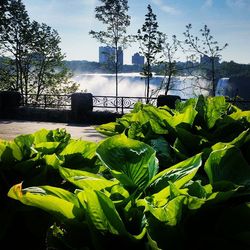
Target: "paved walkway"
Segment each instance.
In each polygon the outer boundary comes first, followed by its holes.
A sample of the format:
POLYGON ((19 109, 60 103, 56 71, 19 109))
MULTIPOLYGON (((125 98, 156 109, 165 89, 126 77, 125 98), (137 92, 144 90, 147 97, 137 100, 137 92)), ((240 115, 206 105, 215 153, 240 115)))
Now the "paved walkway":
POLYGON ((10 120, 4 120, 0 119, 0 139, 8 140, 12 140, 17 136, 21 134, 28 134, 33 133, 43 128, 50 130, 60 128, 65 128, 67 132, 71 134, 71 137, 76 139, 78 138, 82 138, 80 139, 85 140, 97 142, 105 138, 104 136, 99 133, 95 130, 95 126, 87 126, 80 124, 55 123, 51 122, 38 122, 32 121, 10 120))

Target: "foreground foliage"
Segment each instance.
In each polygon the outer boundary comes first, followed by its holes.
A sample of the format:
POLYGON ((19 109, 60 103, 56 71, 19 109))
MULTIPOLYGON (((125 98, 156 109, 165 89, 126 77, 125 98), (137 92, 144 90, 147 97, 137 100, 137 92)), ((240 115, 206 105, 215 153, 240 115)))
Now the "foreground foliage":
MULTIPOLYGON (((44 248, 67 249, 110 249, 114 248, 151 249, 185 249, 188 245, 195 249, 217 249, 222 248, 249 249, 250 215, 249 183, 250 177, 250 161, 249 156, 250 146, 249 111, 242 111, 229 104, 222 98, 200 99, 191 99, 184 103, 179 103, 175 110, 171 110, 167 107, 159 108, 138 104, 134 111, 111 124, 101 125, 98 129, 112 136, 98 143, 71 139, 65 130, 41 130, 31 135, 20 135, 12 142, 0 141, 1 201, 1 220, 8 219, 7 214, 19 212, 22 216, 26 208, 30 208, 25 211, 31 216, 38 211, 45 211, 41 218, 35 216, 35 223, 30 223, 42 237, 44 248), (38 222, 43 219, 42 227, 38 222)), ((4 239, 9 229, 2 227, 0 236, 4 239)))

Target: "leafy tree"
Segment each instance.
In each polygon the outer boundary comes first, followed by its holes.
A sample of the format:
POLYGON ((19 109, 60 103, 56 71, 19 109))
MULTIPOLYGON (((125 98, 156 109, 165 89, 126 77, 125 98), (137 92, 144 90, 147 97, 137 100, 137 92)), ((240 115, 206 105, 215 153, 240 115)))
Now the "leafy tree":
POLYGON ((0 30, 1 30, 0 35, 1 44, 2 44, 1 50, 1 54, 9 57, 13 60, 8 60, 8 62, 15 66, 15 70, 14 74, 16 79, 12 86, 9 86, 10 89, 16 90, 20 90, 22 95, 24 94, 23 76, 24 62, 26 56, 28 52, 28 43, 30 42, 29 30, 30 21, 27 13, 23 4, 20 0, 15 1, 11 0, 12 1, 6 1, 4 7, 3 6, 4 13, 2 13, 2 18, 0 30))
POLYGON ((222 62, 220 65, 220 77, 250 77, 250 64, 239 64, 233 61, 229 61, 231 62, 222 62))
POLYGON ((157 55, 161 52, 163 40, 162 33, 158 31, 158 24, 156 15, 154 14, 150 5, 147 6, 148 12, 145 16, 145 22, 142 26, 142 28, 138 30, 137 35, 135 36, 139 43, 141 54, 143 54, 146 59, 146 62, 144 66, 144 72, 143 72, 146 77, 146 101, 148 104, 149 100, 150 80, 152 76, 152 66, 155 62, 156 64, 157 55))
MULTIPOLYGON (((128 9, 128 0, 99 0, 101 3, 101 5, 95 8, 95 17, 106 26, 106 31, 95 31, 91 30, 89 33, 93 38, 97 39, 100 43, 105 44, 114 48, 115 52, 114 53, 114 62, 116 81, 116 99, 118 96, 118 82, 119 60, 119 47, 125 49, 128 44, 130 40, 130 36, 126 35, 126 29, 130 24, 130 17, 127 13, 128 9)), ((117 107, 117 101, 116 104, 117 107)))
POLYGON ((39 96, 46 93, 53 94, 58 94, 58 89, 65 93, 77 90, 77 85, 69 81, 70 74, 63 65, 63 60, 65 56, 63 55, 59 46, 60 38, 57 32, 45 24, 40 24, 35 21, 31 22, 24 5, 21 0, 11 0, 5 2, 0 25, 0 38, 2 46, 0 52, 4 59, 1 68, 1 88, 4 89, 15 90, 20 92, 23 98, 24 103, 27 103, 31 93, 36 95, 35 100, 38 100, 39 96))
POLYGON ((207 25, 206 25, 201 29, 200 30, 201 34, 201 38, 198 37, 191 34, 192 25, 189 23, 186 27, 186 31, 184 32, 185 40, 186 45, 188 45, 189 50, 191 53, 191 57, 194 57, 196 53, 200 56, 201 60, 201 65, 206 72, 206 77, 211 83, 210 91, 211 93, 210 94, 214 96, 215 95, 216 81, 216 71, 219 64, 219 60, 221 56, 221 51, 225 49, 228 45, 227 43, 220 47, 217 42, 211 34, 211 32, 207 25))

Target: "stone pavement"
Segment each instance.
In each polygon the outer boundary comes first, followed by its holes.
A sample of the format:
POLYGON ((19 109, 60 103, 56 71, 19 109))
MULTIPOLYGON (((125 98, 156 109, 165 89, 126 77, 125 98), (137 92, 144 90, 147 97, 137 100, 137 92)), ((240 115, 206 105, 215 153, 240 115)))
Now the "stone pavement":
POLYGON ((43 128, 50 130, 56 129, 59 128, 65 128, 68 133, 70 133, 72 138, 76 139, 81 138, 79 139, 97 142, 105 138, 107 138, 106 137, 102 135, 95 130, 95 126, 90 126, 79 124, 56 123, 50 122, 23 121, 21 120, 6 120, 0 119, 0 139, 8 140, 12 140, 17 136, 21 134, 28 134, 33 133, 43 128))

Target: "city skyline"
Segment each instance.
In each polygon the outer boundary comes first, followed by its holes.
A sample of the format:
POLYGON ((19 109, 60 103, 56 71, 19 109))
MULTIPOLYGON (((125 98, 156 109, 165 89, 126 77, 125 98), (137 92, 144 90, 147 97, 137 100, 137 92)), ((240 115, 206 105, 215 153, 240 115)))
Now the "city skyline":
MULTIPOLYGON (((229 46, 222 52, 222 61, 228 61, 232 60, 238 63, 250 64, 250 52, 248 44, 250 40, 250 0, 184 0, 152 0, 146 1, 128 0, 129 10, 128 14, 131 16, 131 24, 128 30, 128 34, 135 34, 144 22, 147 11, 147 5, 150 4, 154 12, 157 16, 157 20, 159 25, 159 30, 165 33, 170 37, 175 34, 180 40, 184 40, 183 33, 187 24, 191 23, 193 27, 192 31, 197 35, 199 30, 206 24, 210 28, 211 33, 221 46, 228 42, 229 46)), ((96 0, 73 0, 69 1, 65 0, 22 0, 31 19, 41 23, 45 23, 58 31, 61 38, 61 42, 60 46, 66 55, 66 60, 77 60, 98 61, 99 53, 98 49, 102 45, 89 35, 89 30, 102 30, 106 28, 96 19, 94 10, 96 6, 100 5, 100 2, 96 0)), ((139 47, 137 43, 133 43, 128 49, 124 50, 124 64, 132 64, 131 59, 134 53, 139 52, 139 47)), ((185 60, 183 54, 179 53, 176 59, 181 61, 185 60)))

